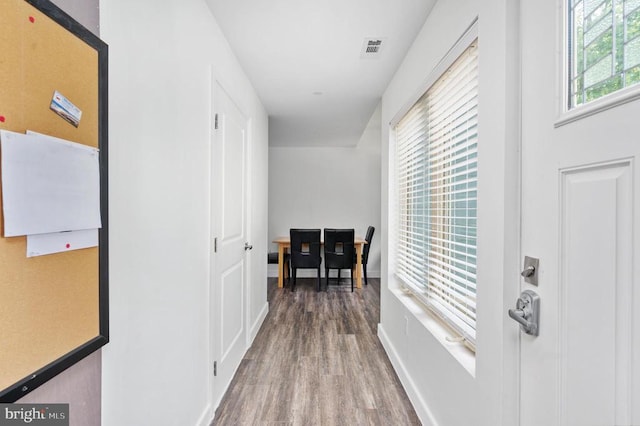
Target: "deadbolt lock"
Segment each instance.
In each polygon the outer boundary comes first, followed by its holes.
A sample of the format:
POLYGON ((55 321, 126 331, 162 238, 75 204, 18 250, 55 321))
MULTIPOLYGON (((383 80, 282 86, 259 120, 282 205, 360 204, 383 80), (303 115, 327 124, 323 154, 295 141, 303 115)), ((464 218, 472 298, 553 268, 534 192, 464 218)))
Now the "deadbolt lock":
POLYGON ((531 284, 538 286, 538 277, 539 259, 527 256, 525 256, 524 261, 523 271, 521 272, 521 276, 524 277, 524 281, 531 284))

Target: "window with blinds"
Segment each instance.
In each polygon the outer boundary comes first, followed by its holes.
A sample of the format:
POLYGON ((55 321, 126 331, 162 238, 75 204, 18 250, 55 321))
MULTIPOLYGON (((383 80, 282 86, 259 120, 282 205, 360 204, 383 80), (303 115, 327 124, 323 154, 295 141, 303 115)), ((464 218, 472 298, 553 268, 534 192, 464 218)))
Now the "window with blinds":
POLYGON ((570 72, 569 97, 569 108, 586 103, 640 82, 640 0, 568 0, 569 12, 569 68, 570 72))
POLYGON ((475 342, 476 302, 477 193, 478 92, 478 51, 476 39, 453 63, 396 125, 396 169, 398 202, 397 274, 401 281, 435 313, 465 338, 473 346, 475 342))

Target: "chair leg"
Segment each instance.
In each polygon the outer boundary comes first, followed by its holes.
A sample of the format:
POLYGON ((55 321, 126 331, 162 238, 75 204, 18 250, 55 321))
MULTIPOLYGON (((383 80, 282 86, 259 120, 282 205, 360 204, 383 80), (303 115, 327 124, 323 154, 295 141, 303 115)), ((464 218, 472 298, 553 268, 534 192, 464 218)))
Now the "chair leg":
POLYGON ((293 292, 295 288, 296 282, 296 272, 297 272, 296 268, 292 268, 293 280, 293 281, 291 285, 291 292, 293 292))
POLYGON ((353 272, 352 270, 350 274, 351 282, 351 292, 355 291, 354 290, 354 285, 353 272))
POLYGON ((287 285, 286 284, 284 281, 286 277, 287 283, 289 283, 290 285, 291 277, 290 266, 290 262, 287 262, 283 263, 283 287, 287 285))
POLYGON ((329 269, 327 268, 325 268, 325 275, 326 289, 328 292, 329 282, 329 269))
POLYGON ((368 285, 367 274, 367 267, 366 262, 363 266, 363 270, 364 276, 365 285, 368 285))
POLYGON ((318 282, 317 287, 317 291, 320 292, 321 288, 321 274, 320 272, 321 270, 319 266, 317 269, 317 276, 318 282))

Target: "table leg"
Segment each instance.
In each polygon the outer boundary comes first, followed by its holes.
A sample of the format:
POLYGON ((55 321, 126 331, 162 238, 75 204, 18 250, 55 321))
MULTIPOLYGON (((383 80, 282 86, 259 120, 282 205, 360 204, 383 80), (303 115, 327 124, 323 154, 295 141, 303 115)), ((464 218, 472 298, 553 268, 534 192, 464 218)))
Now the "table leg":
POLYGON ((357 244, 356 247, 356 261, 357 259, 356 266, 356 287, 358 288, 362 288, 362 256, 363 244, 357 244))
POLYGON ((283 271, 284 251, 284 245, 282 244, 278 244, 278 287, 281 288, 283 287, 283 271))

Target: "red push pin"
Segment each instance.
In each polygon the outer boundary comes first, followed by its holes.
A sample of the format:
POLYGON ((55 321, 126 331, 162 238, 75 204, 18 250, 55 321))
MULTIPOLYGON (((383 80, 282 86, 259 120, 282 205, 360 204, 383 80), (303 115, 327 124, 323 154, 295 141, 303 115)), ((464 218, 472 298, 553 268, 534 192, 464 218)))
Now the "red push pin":
POLYGON ((0 122, 4 123, 6 121, 5 116, 1 115, 0 116, 0 122))
POLYGON ((29 20, 32 24, 33 23, 35 22, 35 18, 33 16, 29 16, 29 20))
POLYGON ((72 246, 68 243, 66 245, 67 250, 68 249, 72 246))

